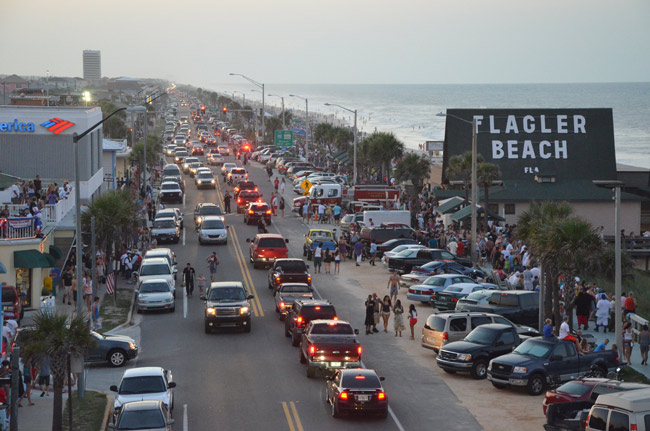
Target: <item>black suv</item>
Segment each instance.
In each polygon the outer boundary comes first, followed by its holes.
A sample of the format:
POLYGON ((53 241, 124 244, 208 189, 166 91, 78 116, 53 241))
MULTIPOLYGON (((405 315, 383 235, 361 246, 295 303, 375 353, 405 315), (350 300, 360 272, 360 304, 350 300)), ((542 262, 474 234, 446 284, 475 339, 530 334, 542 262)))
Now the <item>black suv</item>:
POLYGON ((406 225, 383 225, 379 226, 369 227, 367 226, 362 228, 360 234, 360 239, 364 244, 369 245, 374 240, 378 245, 390 240, 402 238, 409 239, 415 239, 415 231, 406 225))
POLYGON ((322 319, 336 319, 337 315, 334 306, 327 300, 299 300, 294 303, 292 310, 287 315, 285 322, 285 337, 291 337, 293 346, 298 346, 300 342, 302 334, 304 330, 311 320, 322 319))

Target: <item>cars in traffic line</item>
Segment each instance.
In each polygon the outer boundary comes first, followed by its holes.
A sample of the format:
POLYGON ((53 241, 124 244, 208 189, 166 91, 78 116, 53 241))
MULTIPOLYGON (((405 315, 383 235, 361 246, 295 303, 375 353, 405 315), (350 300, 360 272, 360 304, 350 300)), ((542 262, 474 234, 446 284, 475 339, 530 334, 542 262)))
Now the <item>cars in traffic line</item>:
POLYGON ((281 285, 287 283, 304 283, 311 286, 312 278, 309 272, 309 267, 302 259, 294 258, 283 258, 281 259, 276 259, 274 263, 271 266, 268 273, 268 288, 274 290, 274 294, 281 285))
POLYGON ((116 393, 114 400, 114 415, 117 416, 124 404, 135 401, 162 401, 170 412, 174 409, 174 389, 177 385, 173 380, 172 374, 170 370, 166 370, 161 367, 137 367, 129 369, 125 371, 120 382, 119 386, 115 385, 110 386, 110 390, 116 393))
POLYGON ((159 279, 153 278, 142 281, 136 290, 136 309, 138 313, 145 311, 164 310, 175 311, 175 290, 172 289, 167 280, 161 278, 159 279))
POLYGON ((209 333, 214 329, 220 327, 242 328, 246 332, 251 332, 251 301, 255 296, 248 293, 240 281, 228 281, 226 282, 213 282, 201 298, 204 302, 205 306, 204 311, 204 327, 205 333, 209 333))
POLYGON ((288 257, 288 250, 287 246, 288 240, 277 234, 272 234, 266 233, 264 234, 258 234, 252 239, 247 238, 245 242, 250 243, 249 254, 249 259, 254 268, 271 264, 277 259, 288 257))
POLYGON ((300 362, 307 365, 306 372, 307 377, 314 377, 317 371, 330 371, 343 368, 361 368, 362 347, 357 339, 358 330, 354 330, 349 322, 330 319, 316 319, 310 321, 303 332, 300 343, 300 362))
POLYGON ((203 216, 202 221, 197 231, 198 234, 199 244, 203 244, 210 243, 227 245, 228 239, 228 227, 225 223, 223 216, 203 216))
POLYGON ((284 335, 291 338, 291 345, 296 346, 300 344, 300 340, 303 332, 311 320, 320 319, 330 319, 334 320, 338 319, 335 309, 331 302, 325 299, 315 299, 313 300, 299 300, 295 301, 284 322, 284 335))
POLYGON ((326 401, 331 407, 331 415, 336 418, 344 414, 355 413, 360 413, 377 414, 382 418, 386 418, 388 414, 388 399, 381 383, 385 378, 379 377, 374 370, 359 368, 354 369, 341 369, 336 371, 332 376, 328 376, 326 382, 326 401))
POLYGON ((294 302, 298 300, 309 300, 313 299, 313 289, 307 283, 295 283, 292 282, 288 283, 284 283, 279 285, 275 294, 275 307, 281 321, 285 319, 287 314, 292 307, 294 302))

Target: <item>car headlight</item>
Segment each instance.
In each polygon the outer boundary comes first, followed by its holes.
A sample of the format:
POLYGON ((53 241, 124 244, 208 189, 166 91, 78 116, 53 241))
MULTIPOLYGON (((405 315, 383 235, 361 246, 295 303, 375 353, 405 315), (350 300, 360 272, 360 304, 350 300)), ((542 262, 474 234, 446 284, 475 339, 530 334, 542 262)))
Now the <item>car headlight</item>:
POLYGON ((197 222, 200 224, 202 221, 202 217, 200 216, 198 217, 197 218, 197 222))
POLYGON ((525 373, 527 372, 527 368, 526 367, 516 366, 513 369, 513 373, 525 373))
POLYGON ((130 342, 129 344, 129 348, 132 350, 136 350, 137 348, 135 344, 130 342))
POLYGON ((201 180, 197 180, 197 184, 202 184, 202 181, 201 180))
POLYGON ((461 361, 470 361, 472 357, 471 354, 458 354, 457 359, 461 361))
POLYGON ((212 307, 208 307, 206 310, 206 314, 209 315, 216 315, 216 309, 212 307))
POLYGON ((212 182, 210 183, 215 184, 215 180, 214 179, 210 181, 212 182))
POLYGON ((249 312, 249 308, 248 306, 244 306, 240 308, 240 314, 245 315, 243 314, 248 314, 249 312))

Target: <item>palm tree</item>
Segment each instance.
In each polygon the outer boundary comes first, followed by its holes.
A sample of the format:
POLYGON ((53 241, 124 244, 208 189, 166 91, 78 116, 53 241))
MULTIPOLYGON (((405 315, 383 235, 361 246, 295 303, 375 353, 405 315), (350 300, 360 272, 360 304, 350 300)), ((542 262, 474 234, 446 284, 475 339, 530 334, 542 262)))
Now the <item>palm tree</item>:
POLYGON ((488 221, 489 199, 489 189, 493 183, 501 178, 501 172, 498 166, 492 163, 487 162, 483 162, 477 165, 477 175, 478 185, 484 189, 484 229, 488 231, 488 221))
POLYGON ((395 159, 400 159, 403 155, 405 147, 403 143, 397 139, 393 133, 379 132, 373 132, 365 141, 369 147, 369 151, 371 160, 380 166, 383 176, 385 176, 388 184, 389 178, 388 165, 395 159))
MULTIPOLYGON (((464 152, 466 153, 454 156, 449 160, 449 164, 447 170, 447 179, 456 178, 460 178, 463 182, 463 186, 465 197, 465 201, 469 203, 469 192, 471 185, 472 163, 472 152, 464 152)), ((483 157, 479 154, 477 156, 477 169, 479 164, 483 162, 483 157)))
MULTIPOLYGON (((429 178, 431 166, 429 162, 426 158, 422 157, 415 153, 409 153, 398 164, 395 172, 397 180, 401 182, 410 180, 415 188, 418 194, 421 192, 423 185, 425 179, 429 178)), ((419 202, 417 199, 415 203, 419 202)))
POLYGON ((27 332, 21 349, 24 356, 31 358, 37 364, 47 357, 50 361, 51 374, 53 378, 53 412, 52 431, 62 431, 63 427, 62 420, 62 397, 64 381, 67 371, 68 355, 84 357, 85 352, 94 344, 94 339, 89 331, 89 323, 83 315, 74 314, 70 318, 65 314, 60 313, 48 314, 40 313, 35 316, 32 329, 27 332))
POLYGON ((331 124, 327 123, 320 123, 314 128, 313 135, 314 141, 320 145, 324 145, 331 140, 333 133, 334 128, 331 124))

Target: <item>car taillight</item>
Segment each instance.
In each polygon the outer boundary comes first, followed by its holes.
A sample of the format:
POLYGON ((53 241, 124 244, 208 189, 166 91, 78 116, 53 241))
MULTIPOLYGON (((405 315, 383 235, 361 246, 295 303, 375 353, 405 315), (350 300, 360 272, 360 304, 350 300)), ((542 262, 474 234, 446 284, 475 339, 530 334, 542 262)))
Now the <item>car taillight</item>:
POLYGON ((281 278, 280 277, 276 277, 276 283, 280 283, 281 278))
POLYGON ((458 302, 458 298, 452 297, 451 300, 453 302, 458 302))
POLYGON ((442 335, 442 340, 447 341, 449 338, 447 331, 446 333, 445 331, 442 335))
POLYGON ((254 211, 253 210, 249 210, 248 213, 250 214, 254 214, 254 211))
POLYGON ((271 214, 272 213, 271 210, 267 210, 266 213, 267 214, 271 214))
POLYGON ((348 393, 346 392, 342 392, 341 394, 340 392, 339 398, 343 400, 347 400, 348 398, 348 393))
POLYGON ((331 319, 334 320, 338 320, 338 318, 339 317, 335 316, 331 319))
POLYGON ((307 279, 308 283, 311 283, 312 279, 311 276, 308 276, 307 279))
POLYGON ((428 295, 433 294, 433 291, 431 290, 424 290, 423 293, 428 295))
POLYGON ((386 397, 384 392, 383 391, 379 391, 377 395, 379 401, 380 400, 385 400, 386 397))
POLYGON ((362 347, 360 346, 358 346, 357 351, 359 357, 361 356, 362 352, 362 347))
POLYGON ((303 320, 303 318, 299 316, 296 320, 296 322, 298 325, 299 327, 302 324, 303 320))
POLYGON ((312 345, 311 347, 310 345, 309 352, 311 356, 315 355, 316 351, 316 350, 315 346, 312 345))
POLYGON ((285 303, 283 302, 280 303, 280 308, 284 308, 285 307, 285 303))
POLYGON ((237 203, 241 203, 241 198, 238 198, 237 201, 237 203))

